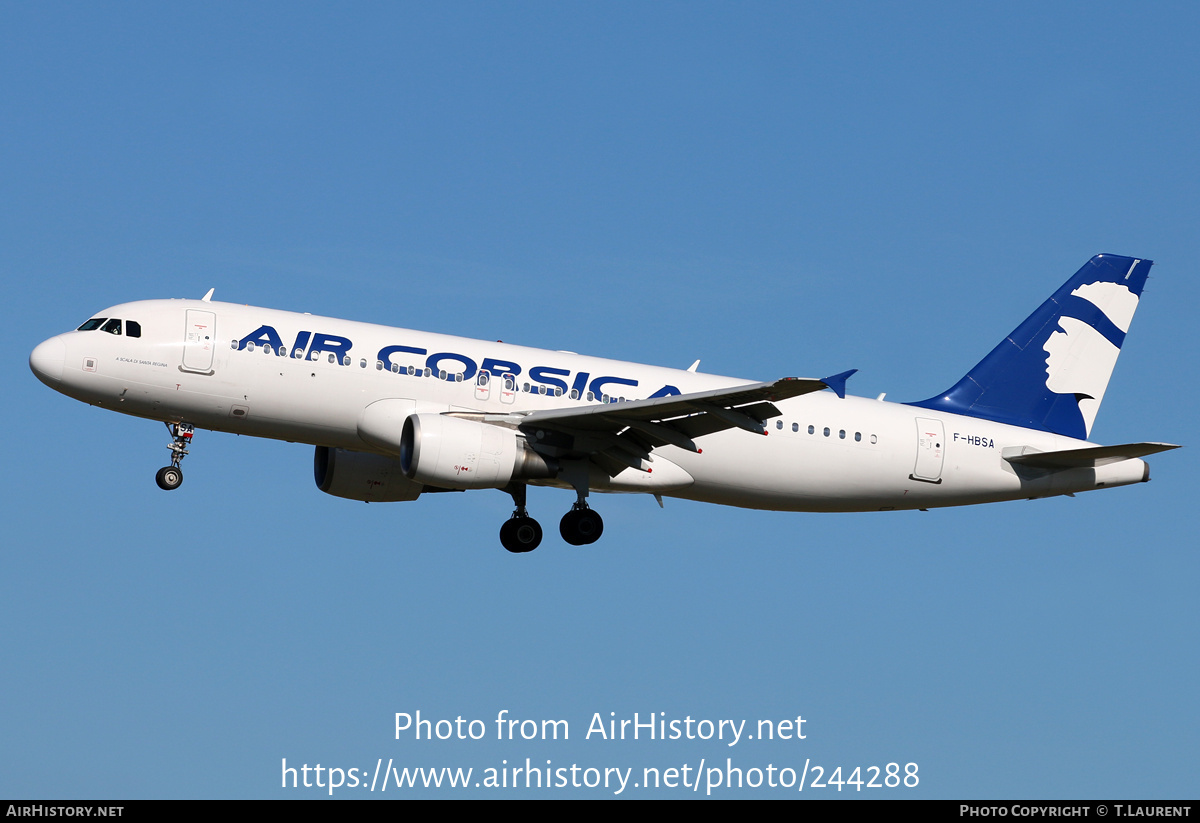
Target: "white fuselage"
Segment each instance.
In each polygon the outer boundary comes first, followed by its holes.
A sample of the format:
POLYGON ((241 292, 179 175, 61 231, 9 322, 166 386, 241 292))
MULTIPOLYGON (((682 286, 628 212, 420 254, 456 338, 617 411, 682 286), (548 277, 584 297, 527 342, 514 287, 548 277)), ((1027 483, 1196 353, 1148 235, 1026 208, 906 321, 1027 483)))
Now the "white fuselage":
MULTIPOLYGON (((684 394, 748 383, 739 379, 247 306, 191 300, 151 300, 118 305, 96 316, 137 321, 140 338, 94 331, 67 332, 40 345, 30 360, 38 377, 58 391, 94 405, 154 420, 190 423, 201 428, 367 452, 382 452, 359 436, 364 410, 381 400, 407 400, 416 413, 477 412, 500 414, 577 406, 671 394, 684 394), (516 392, 503 392, 501 375, 516 374, 516 392), (480 387, 476 374, 487 365, 491 381, 480 387)), ((1131 459, 1096 468, 1047 471, 1014 468, 1004 457, 1025 450, 1054 451, 1091 445, 1086 442, 1039 431, 910 406, 822 391, 775 403, 782 415, 768 420, 766 436, 734 428, 698 438, 701 454, 666 445, 654 450, 655 465, 679 467, 625 482, 597 480, 592 486, 601 491, 639 491, 748 508, 801 511, 859 511, 926 508, 1055 495, 1142 481, 1147 473, 1143 460, 1131 459)))

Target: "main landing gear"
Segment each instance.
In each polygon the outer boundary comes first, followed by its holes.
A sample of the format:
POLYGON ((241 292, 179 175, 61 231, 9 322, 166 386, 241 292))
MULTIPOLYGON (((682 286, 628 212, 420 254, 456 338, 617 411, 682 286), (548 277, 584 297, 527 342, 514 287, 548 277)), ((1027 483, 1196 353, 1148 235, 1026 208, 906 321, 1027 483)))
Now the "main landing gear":
POLYGON ((193 425, 186 423, 166 423, 172 437, 172 443, 167 447, 172 451, 171 465, 160 469, 156 475, 156 483, 161 489, 169 491, 177 488, 183 483, 183 476, 180 466, 181 461, 188 453, 187 447, 191 442, 194 432, 193 425))
MULTIPOLYGON (((540 524, 528 514, 526 507, 526 484, 511 484, 506 490, 513 497, 515 510, 510 519, 503 524, 500 530, 500 542, 509 552, 522 553, 533 551, 540 545, 543 534, 540 524)), ((560 521, 560 534, 566 542, 572 545, 588 545, 598 540, 603 531, 603 519, 587 505, 584 495, 580 494, 579 498, 572 508, 560 521)))
POLYGON ((589 507, 584 499, 579 499, 572 508, 560 521, 560 533, 564 541, 572 545, 587 545, 595 542, 603 533, 603 521, 600 515, 589 507))
POLYGON ((507 489, 514 501, 515 510, 510 519, 503 524, 500 530, 500 540, 505 549, 513 553, 524 553, 532 551, 540 544, 543 534, 540 524, 526 513, 526 484, 511 484, 507 489))

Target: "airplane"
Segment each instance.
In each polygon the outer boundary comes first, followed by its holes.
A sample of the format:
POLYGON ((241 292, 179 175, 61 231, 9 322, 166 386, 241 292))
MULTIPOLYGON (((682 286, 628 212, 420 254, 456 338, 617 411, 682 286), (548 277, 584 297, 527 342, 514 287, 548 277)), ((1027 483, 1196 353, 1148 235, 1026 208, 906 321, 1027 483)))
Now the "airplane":
POLYGON ((82 402, 167 424, 171 462, 156 474, 159 488, 177 490, 196 427, 315 445, 314 475, 321 492, 367 502, 414 501, 423 493, 499 488, 512 496, 515 511, 500 529, 500 543, 513 554, 533 551, 542 541, 542 528, 526 509, 527 484, 573 489, 577 499, 560 521, 560 535, 569 545, 591 545, 603 534, 603 519, 588 503, 589 492, 641 493, 741 507, 768 510, 823 512, 911 510, 1063 495, 1150 480, 1144 457, 1178 447, 1157 441, 1101 447, 1087 440, 1153 261, 1101 253, 1088 262, 956 384, 927 400, 902 403, 846 395, 846 382, 856 369, 821 379, 787 377, 763 382, 700 373, 697 362, 681 370, 249 306, 193 299, 146 300, 112 306, 71 331, 44 340, 30 355, 30 368, 42 383, 82 402))

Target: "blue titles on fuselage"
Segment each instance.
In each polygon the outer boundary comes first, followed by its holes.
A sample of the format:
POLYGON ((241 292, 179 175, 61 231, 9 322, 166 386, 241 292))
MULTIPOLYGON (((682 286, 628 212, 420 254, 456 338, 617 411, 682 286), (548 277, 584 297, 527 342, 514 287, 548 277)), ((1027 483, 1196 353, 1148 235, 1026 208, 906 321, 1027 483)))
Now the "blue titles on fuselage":
MULTIPOLYGON (((462 374, 464 381, 472 380, 481 368, 493 375, 519 375, 524 371, 518 363, 485 357, 479 365, 473 358, 454 352, 438 352, 430 354, 425 348, 389 344, 379 350, 375 359, 382 361, 384 369, 390 370, 393 364, 392 356, 402 354, 425 356, 425 366, 435 375, 442 371, 452 374, 462 374)), ((591 391, 597 399, 611 393, 605 387, 612 386, 638 387, 638 380, 609 375, 593 377, 587 372, 578 372, 568 386, 572 372, 568 369, 546 366, 534 366, 528 370, 528 378, 537 384, 546 386, 552 394, 555 388, 565 394, 572 390, 581 398, 585 391, 591 391)), ((348 357, 353 344, 350 339, 336 335, 299 331, 291 351, 304 350, 336 353, 339 363, 348 357)), ((276 329, 268 325, 262 325, 238 341, 237 350, 243 350, 251 343, 258 347, 270 345, 277 352, 284 348, 282 337, 276 329)), ((655 398, 682 394, 674 385, 666 385, 650 396, 655 398)))

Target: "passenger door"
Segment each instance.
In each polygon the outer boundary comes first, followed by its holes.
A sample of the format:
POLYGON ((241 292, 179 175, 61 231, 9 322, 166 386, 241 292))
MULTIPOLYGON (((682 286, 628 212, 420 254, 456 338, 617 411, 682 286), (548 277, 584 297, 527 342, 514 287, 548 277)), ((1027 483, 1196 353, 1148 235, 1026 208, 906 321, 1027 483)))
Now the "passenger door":
POLYGON ((941 483, 940 475, 943 466, 945 447, 944 429, 942 421, 928 418, 916 418, 917 434, 917 452, 914 471, 910 478, 935 483, 941 483))
POLYGON ((212 368, 216 342, 216 318, 214 312, 189 308, 186 312, 186 324, 182 368, 186 371, 208 374, 214 373, 212 368))

